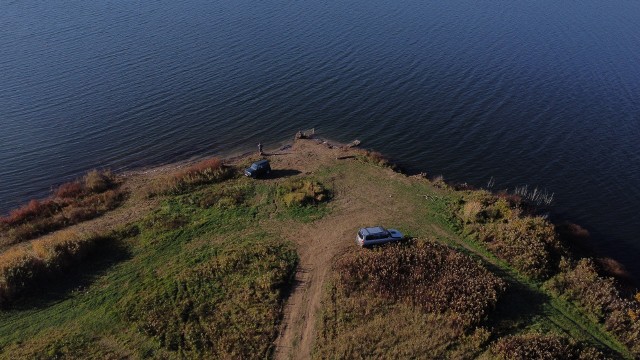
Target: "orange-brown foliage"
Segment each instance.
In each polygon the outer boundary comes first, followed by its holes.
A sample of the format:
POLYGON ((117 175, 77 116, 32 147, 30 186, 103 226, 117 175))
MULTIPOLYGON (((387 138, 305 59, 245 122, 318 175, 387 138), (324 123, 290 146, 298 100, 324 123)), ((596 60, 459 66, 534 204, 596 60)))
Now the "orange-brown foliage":
POLYGON ((34 199, 25 205, 10 212, 8 216, 0 218, 0 221, 7 225, 12 226, 18 225, 36 218, 49 216, 57 211, 59 207, 56 203, 51 200, 47 200, 39 201, 34 199))
POLYGON ((347 297, 351 292, 364 291, 395 301, 400 301, 419 306, 428 312, 448 313, 457 318, 459 322, 466 324, 476 323, 483 319, 495 305, 499 296, 505 289, 505 283, 467 256, 434 242, 419 241, 414 245, 394 245, 372 251, 362 251, 343 258, 338 264, 339 288, 347 297))
POLYGON ((85 190, 82 184, 76 180, 72 182, 64 183, 57 188, 54 193, 54 197, 62 199, 69 198, 77 198, 84 195, 85 190))
POLYGON ((93 170, 86 175, 83 183, 76 181, 63 184, 54 191, 53 197, 43 200, 32 200, 27 204, 13 211, 7 216, 0 219, 0 231, 6 235, 2 237, 2 245, 9 245, 31 239, 37 236, 75 224, 95 217, 118 206, 124 198, 122 191, 112 188, 118 184, 115 177, 111 172, 93 170))
POLYGON ((222 181, 232 176, 233 172, 231 167, 225 166, 221 160, 217 158, 213 158, 201 161, 183 170, 172 176, 162 178, 147 187, 148 196, 153 196, 163 194, 179 194, 194 186, 222 181))
POLYGON ((491 350, 495 356, 499 359, 509 360, 514 359, 536 359, 547 360, 564 359, 568 360, 597 359, 603 359, 606 357, 601 352, 594 348, 583 346, 565 337, 557 335, 545 335, 537 333, 528 333, 530 334, 516 335, 501 338, 492 346, 491 350))

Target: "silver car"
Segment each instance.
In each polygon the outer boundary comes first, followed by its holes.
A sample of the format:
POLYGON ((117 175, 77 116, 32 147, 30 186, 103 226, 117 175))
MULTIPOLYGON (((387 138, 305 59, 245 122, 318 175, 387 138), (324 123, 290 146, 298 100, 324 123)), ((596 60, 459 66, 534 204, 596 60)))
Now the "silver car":
POLYGON ((366 246, 375 245, 391 242, 400 241, 404 239, 404 235, 399 231, 395 229, 386 229, 382 227, 378 226, 374 227, 361 228, 358 232, 356 239, 357 244, 364 247, 366 246))

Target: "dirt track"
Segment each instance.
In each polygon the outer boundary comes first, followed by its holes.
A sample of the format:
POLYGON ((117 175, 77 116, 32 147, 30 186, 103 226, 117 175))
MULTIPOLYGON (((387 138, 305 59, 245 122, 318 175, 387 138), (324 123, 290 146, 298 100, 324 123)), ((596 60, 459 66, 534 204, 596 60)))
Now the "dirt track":
MULTIPOLYGON (((344 252, 357 250, 355 243, 355 235, 358 228, 365 225, 382 224, 390 215, 388 209, 379 204, 380 199, 389 199, 394 194, 384 193, 385 187, 376 186, 358 179, 359 173, 332 173, 332 184, 334 195, 331 205, 332 209, 331 213, 320 220, 310 224, 301 224, 293 225, 284 230, 285 235, 296 243, 300 261, 292 292, 287 302, 279 336, 275 343, 276 347, 275 359, 305 359, 310 358, 315 336, 316 324, 321 303, 323 288, 331 272, 332 265, 344 252)), ((298 170, 304 174, 312 174, 323 166, 329 166, 339 161, 356 161, 352 158, 353 152, 310 140, 296 142, 289 153, 271 158, 274 168, 298 170)), ((389 176, 402 176, 393 172, 389 170, 389 176)))
MULTIPOLYGON (((383 224, 390 216, 388 208, 380 205, 380 199, 388 199, 394 195, 386 192, 386 187, 358 179, 359 174, 337 172, 330 174, 332 181, 330 185, 334 197, 330 203, 331 213, 312 224, 272 222, 264 225, 283 235, 296 244, 299 257, 299 265, 292 290, 286 304, 278 338, 275 342, 275 359, 306 359, 311 357, 315 336, 316 322, 320 308, 323 289, 335 260, 348 251, 358 251, 354 241, 357 228, 368 225, 383 224)), ((81 223, 70 228, 81 232, 88 231, 98 232, 138 220, 157 206, 159 200, 146 198, 146 186, 156 178, 167 175, 188 164, 170 165, 126 174, 123 189, 130 195, 122 206, 98 218, 81 223)), ((355 150, 346 149, 316 140, 298 140, 288 149, 272 151, 266 154, 270 160, 275 173, 304 176, 312 175, 323 167, 335 165, 343 161, 354 161, 355 150)), ((245 156, 229 160, 233 163, 246 161, 245 156)), ((389 170, 389 177, 402 176, 389 170)), ((394 212, 407 210, 399 206, 394 212)), ((17 246, 26 246, 27 242, 17 246)))

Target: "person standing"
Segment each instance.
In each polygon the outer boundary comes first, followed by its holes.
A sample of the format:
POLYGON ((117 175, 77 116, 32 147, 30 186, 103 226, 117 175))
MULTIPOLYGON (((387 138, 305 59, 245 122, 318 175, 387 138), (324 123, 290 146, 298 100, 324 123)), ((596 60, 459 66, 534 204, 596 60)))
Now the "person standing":
POLYGON ((259 155, 263 155, 263 146, 260 142, 258 145, 258 149, 259 155))

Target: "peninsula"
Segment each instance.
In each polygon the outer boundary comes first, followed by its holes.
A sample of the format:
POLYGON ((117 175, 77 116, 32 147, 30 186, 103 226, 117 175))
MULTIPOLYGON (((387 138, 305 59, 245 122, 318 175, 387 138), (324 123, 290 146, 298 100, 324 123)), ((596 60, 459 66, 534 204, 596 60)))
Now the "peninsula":
POLYGON ((640 292, 621 286, 608 272, 607 262, 580 251, 586 232, 574 224, 552 224, 531 202, 521 196, 447 184, 441 177, 408 176, 397 171, 381 154, 320 139, 300 138, 282 149, 225 160, 206 159, 201 162, 171 165, 122 175, 94 171, 78 181, 60 186, 49 199, 33 201, 0 220, 0 358, 215 358, 248 359, 366 358, 537 359, 635 359, 640 355, 640 292), (396 228, 411 237, 407 241, 371 249, 359 247, 354 240, 359 228, 378 225, 396 228), (272 171, 265 179, 243 177, 242 170, 258 159, 269 159, 272 171))

